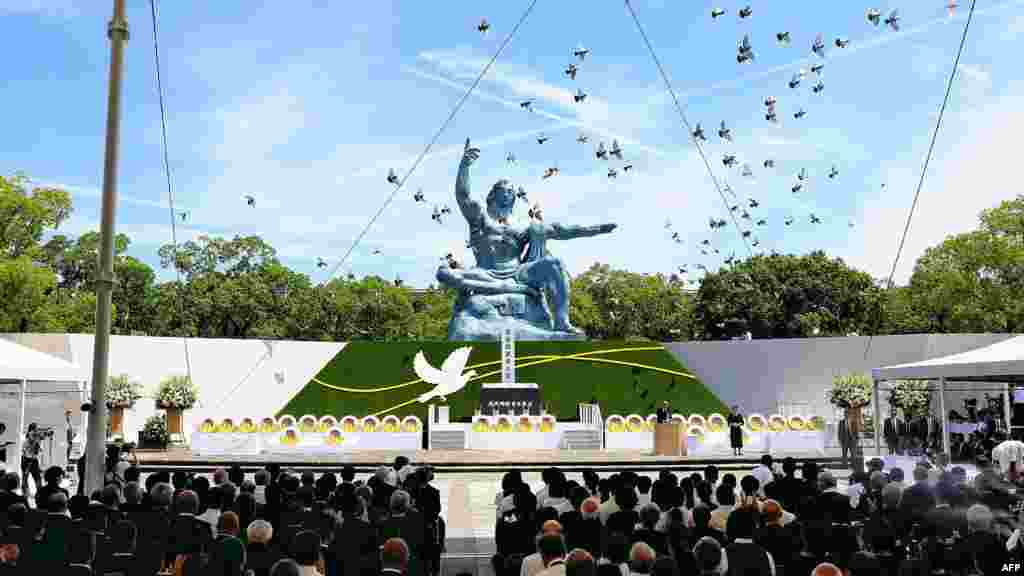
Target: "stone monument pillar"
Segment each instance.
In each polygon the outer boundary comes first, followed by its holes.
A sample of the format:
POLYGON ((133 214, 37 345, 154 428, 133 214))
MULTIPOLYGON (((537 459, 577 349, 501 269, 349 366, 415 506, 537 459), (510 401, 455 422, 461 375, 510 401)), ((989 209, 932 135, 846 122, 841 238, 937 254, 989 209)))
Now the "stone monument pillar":
POLYGON ((502 328, 500 336, 501 356, 502 384, 515 384, 515 335, 514 328, 507 326, 502 328))

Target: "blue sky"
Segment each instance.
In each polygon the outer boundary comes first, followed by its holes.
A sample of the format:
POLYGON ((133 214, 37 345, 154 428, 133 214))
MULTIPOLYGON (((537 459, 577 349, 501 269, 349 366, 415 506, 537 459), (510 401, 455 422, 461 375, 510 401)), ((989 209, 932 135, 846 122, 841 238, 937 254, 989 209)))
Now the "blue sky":
MULTIPOLYGON (((528 3, 382 1, 364 3, 163 3, 160 16, 162 60, 168 111, 169 151, 178 208, 190 212, 190 221, 177 229, 181 240, 204 234, 261 234, 274 245, 286 263, 322 282, 317 256, 335 264, 394 188, 384 180, 389 167, 404 174, 528 3), (485 37, 475 30, 482 16, 493 26, 485 37), (256 209, 245 207, 246 193, 257 197, 256 209)), ((744 199, 756 198, 768 226, 754 229, 763 249, 800 253, 820 248, 880 277, 888 274, 923 161, 969 4, 964 2, 950 19, 942 0, 878 4, 883 13, 900 8, 903 32, 870 25, 860 3, 752 3, 753 17, 739 20, 739 4, 721 2, 728 13, 713 22, 710 2, 633 1, 691 120, 704 124, 713 170, 744 199), (809 50, 819 31, 828 43, 821 95, 811 94, 812 76, 796 91, 786 85, 795 70, 819 61, 809 50), (737 65, 736 44, 749 32, 757 61, 737 65), (725 152, 754 167, 753 179, 721 166, 725 152), (781 125, 765 122, 763 100, 777 97, 781 125), (797 198, 789 191, 800 168, 806 168, 812 180, 797 198), (723 145, 714 133, 721 119, 732 127, 736 143, 723 145), (790 31, 792 45, 778 46, 775 33, 790 31), (833 47, 836 36, 852 40, 847 49, 833 47), (841 172, 834 181, 825 176, 833 163, 841 172), (798 122, 791 115, 801 106, 809 113, 798 122), (816 227, 808 222, 812 211, 825 221, 816 227), (774 171, 761 167, 767 157, 777 161, 774 171)), ((430 220, 431 204, 454 205, 453 184, 462 143, 467 136, 484 149, 473 182, 479 196, 500 176, 524 186, 550 220, 587 224, 611 221, 621 225, 611 236, 558 243, 552 248, 577 274, 596 261, 651 274, 701 262, 713 269, 730 253, 746 253, 734 227, 712 233, 706 221, 727 215, 622 2, 540 2, 521 31, 341 271, 372 273, 426 286, 442 254, 453 251, 465 258, 466 227, 456 211, 442 226, 430 220), (606 163, 594 159, 593 143, 618 138, 635 170, 609 181, 606 163), (578 42, 591 50, 574 83, 562 74, 578 42), (709 238, 721 252, 718 258, 701 257, 699 242, 709 238), (686 242, 674 244, 663 226, 668 219, 686 242), (516 103, 534 97, 537 113, 523 112, 516 103), (590 95, 582 105, 570 101, 577 86, 590 95), (422 186, 429 205, 414 203, 412 193, 422 186), (558 177, 540 179, 549 165, 561 169, 558 177), (540 130, 552 139, 541 147, 534 139, 540 130), (591 138, 585 146, 574 141, 581 131, 591 138), (504 161, 510 151, 519 159, 512 167, 504 161)), ((5 57, 4 137, 0 142, 0 174, 22 170, 40 182, 59 183, 73 191, 76 212, 63 231, 74 235, 98 227, 109 44, 105 37, 110 2, 0 0, 0 49, 5 57)), ((1014 55, 1024 34, 1024 0, 980 1, 897 279, 906 280, 917 256, 946 235, 975 227, 978 211, 1024 191, 1012 169, 1024 118, 1024 73, 1014 55)), ((128 0, 132 36, 127 49, 118 230, 133 237, 130 253, 158 267, 157 248, 172 239, 161 158, 159 114, 148 1, 128 0)))

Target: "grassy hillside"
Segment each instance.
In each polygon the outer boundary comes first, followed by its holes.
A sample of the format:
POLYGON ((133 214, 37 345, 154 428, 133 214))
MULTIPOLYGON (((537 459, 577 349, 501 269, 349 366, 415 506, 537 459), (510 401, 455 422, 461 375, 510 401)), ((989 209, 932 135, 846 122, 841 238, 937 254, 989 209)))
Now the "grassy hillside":
MULTIPOLYGON (((726 406, 659 344, 631 342, 516 342, 517 381, 539 384, 544 402, 559 419, 575 419, 577 404, 596 398, 605 414, 653 413, 657 402, 668 398, 676 411, 684 413, 724 411, 726 406), (563 357, 554 360, 536 356, 563 357)), ((416 397, 432 387, 416 378, 412 364, 415 354, 422 349, 431 364, 439 367, 450 351, 467 343, 452 342, 392 343, 355 342, 347 344, 278 414, 331 414, 336 416, 378 414, 415 415, 426 419, 427 407, 415 401, 416 397)), ((475 343, 466 370, 475 369, 479 375, 464 388, 448 398, 452 419, 469 418, 479 406, 480 385, 500 382, 500 354, 498 342, 475 343)))

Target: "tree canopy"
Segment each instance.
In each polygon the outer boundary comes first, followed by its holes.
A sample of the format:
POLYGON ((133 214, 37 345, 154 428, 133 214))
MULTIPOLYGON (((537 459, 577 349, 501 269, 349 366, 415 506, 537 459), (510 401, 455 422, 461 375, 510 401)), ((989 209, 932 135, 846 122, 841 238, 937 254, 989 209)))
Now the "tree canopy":
MULTIPOLYGON (((908 285, 887 289, 869 275, 819 251, 803 255, 756 256, 707 274, 693 291, 676 275, 641 274, 597 264, 572 279, 572 321, 594 339, 659 341, 742 337, 781 338, 883 333, 1014 331, 1024 330, 1024 195, 982 212, 977 230, 951 236, 919 258, 908 285)), ((274 248, 259 236, 207 237, 158 248, 161 269, 174 272, 172 280, 159 281, 157 271, 128 253, 132 239, 120 233, 115 240, 113 333, 228 338, 275 338, 305 340, 444 340, 455 294, 442 287, 415 288, 374 276, 337 278, 321 284, 281 263, 274 248)), ((98 263, 99 234, 91 231, 72 238, 59 230, 73 210, 70 194, 58 188, 33 187, 23 174, 0 179, 0 332, 91 332, 95 325, 95 285, 98 263)))

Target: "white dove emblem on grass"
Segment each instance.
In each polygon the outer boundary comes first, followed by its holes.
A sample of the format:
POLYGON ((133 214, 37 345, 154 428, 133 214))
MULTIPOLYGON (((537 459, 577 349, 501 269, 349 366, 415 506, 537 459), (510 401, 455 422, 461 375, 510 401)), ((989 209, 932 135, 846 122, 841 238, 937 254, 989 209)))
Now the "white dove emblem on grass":
POLYGON ((436 396, 440 397, 442 402, 446 402, 446 396, 454 393, 463 388, 471 378, 477 375, 475 369, 462 374, 472 350, 472 347, 461 347, 451 352, 439 370, 431 365, 426 359, 422 351, 418 352, 414 359, 413 365, 415 374, 423 381, 434 385, 433 389, 421 395, 418 399, 419 403, 424 403, 436 396))

